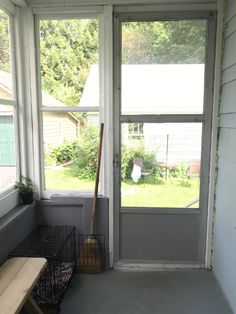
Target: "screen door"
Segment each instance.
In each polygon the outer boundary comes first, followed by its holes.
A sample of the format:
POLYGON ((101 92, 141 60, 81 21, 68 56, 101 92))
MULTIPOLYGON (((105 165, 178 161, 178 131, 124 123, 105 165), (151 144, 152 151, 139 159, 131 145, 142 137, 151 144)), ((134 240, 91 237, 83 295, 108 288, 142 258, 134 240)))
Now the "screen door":
POLYGON ((115 261, 121 263, 189 263, 204 264, 205 251, 209 165, 214 54, 214 17, 211 13, 183 14, 170 13, 168 15, 145 13, 116 13, 114 22, 115 64, 114 68, 115 88, 114 109, 115 147, 114 156, 115 188, 115 261))

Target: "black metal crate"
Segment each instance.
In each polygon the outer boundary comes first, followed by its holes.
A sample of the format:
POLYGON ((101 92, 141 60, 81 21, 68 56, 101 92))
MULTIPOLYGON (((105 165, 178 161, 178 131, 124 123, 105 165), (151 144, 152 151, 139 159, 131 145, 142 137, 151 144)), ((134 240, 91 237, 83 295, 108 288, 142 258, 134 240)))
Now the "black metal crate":
POLYGON ((58 305, 59 304, 68 285, 73 275, 75 269, 76 261, 75 231, 75 227, 71 226, 39 226, 34 232, 29 235, 16 249, 12 251, 9 257, 43 257, 47 259, 47 265, 32 293, 33 298, 40 304, 58 305))

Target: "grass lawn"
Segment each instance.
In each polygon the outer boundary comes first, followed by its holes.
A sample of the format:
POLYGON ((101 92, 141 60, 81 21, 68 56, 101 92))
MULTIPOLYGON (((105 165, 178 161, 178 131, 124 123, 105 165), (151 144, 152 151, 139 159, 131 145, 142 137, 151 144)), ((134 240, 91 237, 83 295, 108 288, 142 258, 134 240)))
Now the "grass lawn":
MULTIPOLYGON (((137 184, 131 181, 127 182, 122 182, 122 206, 133 207, 182 207, 189 202, 197 198, 199 194, 199 180, 190 180, 187 182, 183 182, 179 180, 173 179, 166 182, 158 183, 151 178, 139 182, 137 184)), ((95 182, 79 179, 78 169, 73 165, 69 167, 52 167, 45 170, 46 188, 50 190, 89 190, 93 191, 95 182)), ((190 207, 198 207, 198 203, 196 203, 190 207)))
MULTIPOLYGON (((184 182, 177 180, 173 180, 161 183, 147 182, 143 182, 136 184, 132 182, 122 183, 122 196, 121 200, 122 206, 133 207, 183 207, 188 203, 198 198, 199 194, 199 180, 189 180, 188 182, 184 182)), ((198 207, 198 202, 190 207, 198 207)))
POLYGON ((46 189, 53 190, 94 190, 95 183, 96 182, 83 180, 78 178, 77 170, 75 166, 65 167, 55 166, 57 167, 52 167, 45 170, 46 188, 46 189))

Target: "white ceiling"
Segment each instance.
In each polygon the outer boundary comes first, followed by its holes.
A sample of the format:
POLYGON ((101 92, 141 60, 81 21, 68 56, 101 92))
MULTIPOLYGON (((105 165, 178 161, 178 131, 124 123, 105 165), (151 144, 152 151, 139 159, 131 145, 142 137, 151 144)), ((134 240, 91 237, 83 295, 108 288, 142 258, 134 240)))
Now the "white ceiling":
POLYGON ((207 3, 211 4, 213 3, 217 3, 217 0, 183 0, 185 1, 177 0, 142 0, 12 0, 12 2, 18 3, 25 2, 29 5, 31 6, 52 5, 58 4, 63 5, 69 5, 73 4, 75 5, 79 4, 84 5, 96 4, 94 5, 105 4, 135 4, 133 3, 142 4, 175 4, 180 3, 178 4, 183 4, 196 3, 194 4, 207 3))

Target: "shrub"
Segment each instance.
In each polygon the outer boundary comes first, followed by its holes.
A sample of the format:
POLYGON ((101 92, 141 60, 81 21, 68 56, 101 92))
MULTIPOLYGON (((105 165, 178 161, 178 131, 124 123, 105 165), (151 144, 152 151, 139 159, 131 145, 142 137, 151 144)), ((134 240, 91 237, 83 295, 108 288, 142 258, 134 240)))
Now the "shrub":
POLYGON ((77 160, 78 170, 78 174, 81 179, 95 179, 97 162, 98 142, 98 134, 99 132, 97 127, 93 126, 88 126, 83 128, 78 144, 78 153, 79 157, 77 160))
POLYGON ((133 163, 134 159, 138 157, 143 159, 143 165, 144 169, 149 171, 153 175, 157 174, 158 165, 156 160, 156 156, 154 152, 145 152, 144 144, 140 143, 138 146, 132 147, 123 145, 121 150, 122 156, 121 172, 121 176, 123 180, 127 180, 131 178, 131 174, 133 169, 133 163))
POLYGON ((76 172, 78 176, 82 179, 94 179, 96 174, 97 159, 98 143, 98 128, 94 126, 89 126, 83 128, 80 136, 78 140, 72 141, 66 141, 62 144, 52 149, 51 152, 45 155, 45 161, 46 165, 58 164, 62 164, 70 161, 74 161, 78 168, 76 172))
POLYGON ((78 157, 78 153, 79 149, 78 145, 78 141, 74 141, 70 142, 66 141, 64 143, 57 147, 53 148, 49 155, 56 163, 61 164, 65 163, 69 161, 76 160, 78 157))
POLYGON ((176 168, 171 169, 170 174, 171 177, 176 178, 180 180, 181 180, 181 185, 189 186, 189 182, 188 182, 191 176, 191 173, 189 165, 187 162, 182 162, 176 166, 178 167, 174 167, 176 168))

